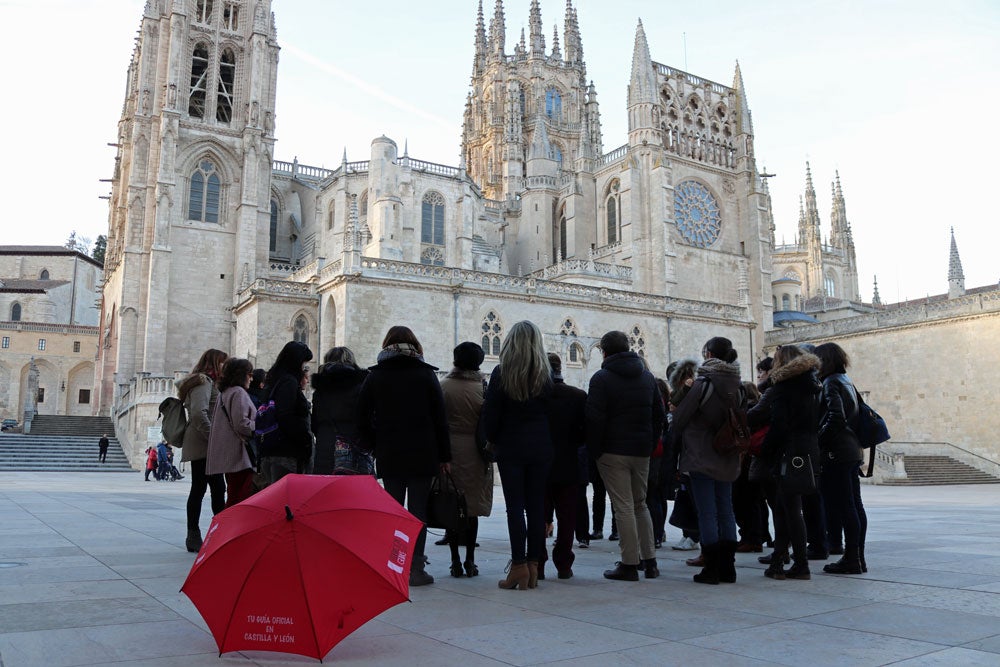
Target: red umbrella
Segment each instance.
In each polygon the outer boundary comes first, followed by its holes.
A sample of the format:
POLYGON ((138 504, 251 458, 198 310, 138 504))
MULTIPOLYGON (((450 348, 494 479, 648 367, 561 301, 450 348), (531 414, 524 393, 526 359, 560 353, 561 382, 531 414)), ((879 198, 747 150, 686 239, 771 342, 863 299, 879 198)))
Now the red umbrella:
POLYGON ((408 599, 408 582, 412 553, 422 523, 400 506, 371 476, 322 476, 290 474, 259 493, 215 516, 202 547, 181 590, 190 598, 207 623, 222 653, 239 650, 255 650, 287 652, 321 659, 343 638, 383 611, 408 599))

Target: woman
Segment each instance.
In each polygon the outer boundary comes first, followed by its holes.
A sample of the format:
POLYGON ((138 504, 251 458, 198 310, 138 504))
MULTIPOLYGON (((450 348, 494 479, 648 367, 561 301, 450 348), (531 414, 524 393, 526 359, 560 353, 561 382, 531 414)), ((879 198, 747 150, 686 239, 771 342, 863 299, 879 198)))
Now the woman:
POLYGON ((218 349, 209 349, 203 353, 190 374, 178 381, 178 397, 184 403, 188 418, 188 424, 185 430, 182 445, 182 462, 191 462, 191 486, 187 503, 187 535, 185 543, 188 551, 194 553, 200 551, 202 540, 199 525, 202 503, 206 490, 210 489, 212 512, 216 515, 225 508, 225 483, 222 474, 208 475, 206 469, 207 447, 218 394, 216 383, 228 355, 218 349))
POLYGON ((350 471, 335 469, 335 443, 339 439, 352 446, 360 446, 360 433, 356 422, 358 399, 360 391, 368 372, 357 365, 354 353, 348 347, 334 347, 327 352, 323 359, 324 364, 311 378, 313 390, 312 430, 316 438, 316 446, 313 473, 324 475, 345 473, 350 475, 350 471))
POLYGON ((458 489, 464 493, 467 505, 468 521, 464 530, 448 531, 448 543, 451 554, 451 575, 455 577, 473 577, 479 574, 474 555, 478 531, 478 516, 488 517, 491 513, 493 498, 493 465, 484 459, 477 446, 476 432, 485 396, 485 379, 479 369, 485 355, 483 349, 475 342, 462 342, 453 351, 453 368, 441 383, 451 443, 451 473, 458 489), (463 543, 466 547, 464 563, 459 557, 459 547, 463 543))
POLYGON ((253 435, 256 410, 247 389, 252 379, 252 365, 247 359, 229 358, 223 367, 221 376, 217 384, 219 392, 218 407, 214 414, 208 445, 206 471, 207 475, 224 474, 227 493, 226 509, 250 497, 253 493, 253 464, 243 443, 253 435))
POLYGON ((814 355, 806 353, 794 345, 783 345, 776 349, 769 378, 772 384, 748 416, 748 420, 755 424, 755 413, 770 413, 770 428, 764 440, 761 457, 773 474, 775 537, 775 548, 764 576, 776 579, 796 579, 807 580, 811 578, 808 563, 805 521, 802 514, 802 489, 793 487, 787 471, 794 457, 807 464, 815 473, 819 465, 818 428, 818 403, 820 387, 814 375, 820 363, 814 355), (789 544, 793 549, 793 564, 787 572, 782 568, 789 555, 789 544))
POLYGON ((506 578, 497 583, 501 589, 524 589, 537 587, 538 562, 542 559, 545 537, 544 502, 546 484, 554 453, 547 413, 548 398, 552 385, 550 368, 539 328, 531 322, 522 321, 513 325, 501 348, 500 363, 492 373, 486 395, 483 415, 486 438, 493 443, 506 504, 507 521, 511 550, 511 565, 506 578))
POLYGON ((288 473, 309 473, 312 456, 313 438, 310 426, 310 405, 301 389, 309 371, 305 365, 314 356, 305 344, 292 340, 283 347, 271 368, 267 371, 266 382, 268 400, 274 400, 278 435, 277 442, 264 454, 261 464, 269 484, 273 484, 288 473))
POLYGON ((840 561, 823 566, 825 572, 839 574, 859 574, 867 571, 864 555, 864 545, 867 528, 867 518, 860 494, 859 466, 863 460, 863 450, 853 428, 857 422, 859 403, 855 387, 845 372, 850 362, 847 354, 837 343, 824 343, 814 350, 820 361, 820 378, 823 384, 823 411, 820 425, 819 440, 822 462, 821 489, 828 518, 827 525, 842 525, 845 534, 844 554, 840 561))
MULTIPOLYGON (((425 522, 429 495, 434 475, 448 471, 451 458, 450 441, 442 391, 434 367, 424 361, 422 347, 413 332, 405 326, 393 326, 387 331, 377 361, 361 388, 358 407, 358 423, 364 447, 374 450, 378 474, 382 477, 385 490, 410 511, 418 519, 425 522)), ((409 586, 431 585, 435 579, 425 570, 424 549, 427 529, 423 526, 416 541, 409 578, 409 586)))
POLYGON ((732 483, 740 474, 740 455, 735 451, 721 455, 714 447, 714 437, 727 418, 727 408, 744 406, 737 354, 729 339, 715 336, 706 343, 702 352, 704 361, 691 388, 674 412, 672 427, 681 443, 680 471, 690 476, 691 492, 697 512, 704 568, 692 578, 698 583, 713 584, 735 582, 736 525, 732 502, 732 483))

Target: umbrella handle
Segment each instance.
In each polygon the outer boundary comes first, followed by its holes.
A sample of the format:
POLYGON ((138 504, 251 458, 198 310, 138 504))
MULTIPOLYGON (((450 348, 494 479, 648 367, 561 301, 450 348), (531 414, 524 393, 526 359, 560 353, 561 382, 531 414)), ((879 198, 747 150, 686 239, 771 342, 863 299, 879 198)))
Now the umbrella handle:
POLYGON ((286 505, 285 508, 286 516, 286 520, 291 521, 294 517, 294 516, 288 505, 286 505))

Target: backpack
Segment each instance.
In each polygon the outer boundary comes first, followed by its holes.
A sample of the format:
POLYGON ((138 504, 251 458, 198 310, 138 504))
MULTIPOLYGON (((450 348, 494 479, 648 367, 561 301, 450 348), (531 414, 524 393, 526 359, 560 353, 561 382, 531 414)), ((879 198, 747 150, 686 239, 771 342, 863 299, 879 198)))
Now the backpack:
POLYGON ((855 433, 862 447, 871 450, 869 454, 869 462, 867 471, 863 476, 869 478, 873 476, 876 446, 890 439, 890 435, 884 420, 876 411, 865 402, 858 390, 854 387, 858 403, 857 427, 855 433))
POLYGON ((280 433, 278 429, 277 414, 275 402, 269 399, 261 404, 258 408, 255 423, 254 437, 257 455, 262 458, 271 455, 278 447, 280 440, 280 433))
MULTIPOLYGON (((748 425, 745 407, 746 400, 743 388, 741 384, 738 396, 727 391, 727 403, 724 421, 713 437, 712 445, 715 452, 721 456, 728 456, 734 453, 743 453, 749 451, 751 443, 751 432, 748 425)), ((709 389, 715 389, 715 385, 707 375, 709 389)), ((708 401, 708 388, 702 402, 708 401)))
POLYGON ((161 432, 166 442, 177 447, 182 446, 184 436, 188 423, 188 418, 184 404, 178 397, 167 397, 158 406, 159 415, 162 419, 161 432))

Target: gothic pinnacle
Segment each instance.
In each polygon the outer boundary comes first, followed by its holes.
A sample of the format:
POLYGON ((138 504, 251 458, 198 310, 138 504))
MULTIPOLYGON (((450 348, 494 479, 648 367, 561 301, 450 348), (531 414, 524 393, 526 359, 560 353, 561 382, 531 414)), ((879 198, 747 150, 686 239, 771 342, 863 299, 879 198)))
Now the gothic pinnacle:
POLYGON ((954 229, 952 226, 951 231, 948 282, 955 281, 962 281, 964 285, 964 273, 954 233, 954 229))

